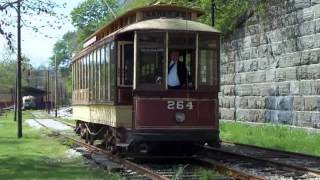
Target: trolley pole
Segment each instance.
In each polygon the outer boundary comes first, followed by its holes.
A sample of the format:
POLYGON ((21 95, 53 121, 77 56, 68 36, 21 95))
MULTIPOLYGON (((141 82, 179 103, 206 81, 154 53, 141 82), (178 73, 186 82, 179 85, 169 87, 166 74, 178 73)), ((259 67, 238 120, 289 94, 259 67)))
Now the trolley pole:
POLYGON ((22 62, 21 53, 21 11, 20 13, 21 0, 18 0, 17 3, 17 43, 18 47, 17 58, 17 109, 18 127, 18 132, 17 134, 18 138, 22 138, 22 103, 21 84, 21 60, 22 62))
POLYGON ((56 57, 55 55, 55 117, 57 117, 57 104, 58 106, 57 97, 57 85, 58 77, 57 79, 58 73, 57 62, 56 57))

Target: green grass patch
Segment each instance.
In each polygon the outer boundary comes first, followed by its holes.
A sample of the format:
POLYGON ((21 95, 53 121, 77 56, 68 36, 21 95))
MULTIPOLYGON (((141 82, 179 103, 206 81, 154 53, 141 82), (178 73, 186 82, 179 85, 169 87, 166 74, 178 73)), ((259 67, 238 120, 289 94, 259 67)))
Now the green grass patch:
POLYGON ((251 125, 242 123, 232 122, 220 122, 220 135, 222 140, 254 145, 288 151, 304 153, 316 155, 320 155, 320 134, 314 133, 309 132, 303 129, 299 129, 282 125, 273 125, 269 124, 261 125, 251 125))
MULTIPOLYGON (((17 129, 16 122, 13 121, 13 113, 8 113, 0 117, 0 167, 0 179, 113 179, 111 178, 118 179, 117 177, 110 175, 106 175, 105 172, 100 169, 94 168, 86 164, 82 157, 69 157, 67 153, 66 153, 69 148, 59 143, 58 139, 54 138, 48 137, 44 131, 33 129, 23 124, 23 138, 19 139, 17 137, 17 129)), ((24 112, 23 116, 25 120, 32 117, 29 112, 24 112)))

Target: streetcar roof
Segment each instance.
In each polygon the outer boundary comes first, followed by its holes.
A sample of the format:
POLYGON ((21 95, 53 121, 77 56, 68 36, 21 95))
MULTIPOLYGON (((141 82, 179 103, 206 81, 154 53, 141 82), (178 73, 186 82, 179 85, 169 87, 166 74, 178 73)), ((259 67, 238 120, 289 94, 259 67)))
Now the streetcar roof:
POLYGON ((122 33, 130 31, 143 30, 163 30, 182 31, 187 31, 204 32, 208 32, 219 33, 221 32, 211 26, 198 22, 194 21, 179 19, 150 19, 152 20, 147 20, 135 23, 118 30, 118 33, 122 33))

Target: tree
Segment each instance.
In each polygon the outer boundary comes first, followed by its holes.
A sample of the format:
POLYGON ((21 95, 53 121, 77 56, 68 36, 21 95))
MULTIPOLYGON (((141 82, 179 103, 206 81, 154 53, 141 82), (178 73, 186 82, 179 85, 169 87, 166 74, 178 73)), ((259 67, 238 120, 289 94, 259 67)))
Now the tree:
POLYGON ((71 13, 71 17, 72 23, 78 30, 77 37, 78 35, 78 42, 82 41, 87 37, 98 29, 101 25, 114 19, 114 16, 113 11, 115 11, 119 8, 118 4, 116 0, 86 0, 73 9, 71 13))
POLYGON ((68 32, 63 35, 62 39, 58 40, 54 45, 53 52, 53 56, 49 59, 51 60, 50 65, 53 66, 54 66, 55 62, 55 57, 57 61, 57 65, 61 67, 69 68, 70 63, 71 61, 72 55, 77 48, 78 44, 76 38, 76 32, 68 32))
MULTIPOLYGON (((13 40, 13 35, 12 30, 13 28, 15 32, 16 24, 16 16, 17 4, 18 0, 0 0, 0 33, 7 41, 9 47, 12 51, 14 49, 12 44, 13 40)), ((57 4, 54 0, 20 0, 21 4, 21 14, 23 14, 23 17, 32 17, 36 16, 45 15, 53 16, 59 19, 63 19, 67 16, 55 13, 56 8, 64 7, 66 4, 61 5, 57 4)), ((25 27, 32 28, 35 32, 39 31, 41 27, 49 26, 53 28, 57 28, 57 29, 61 28, 60 22, 55 20, 51 22, 43 22, 43 24, 39 26, 34 26, 32 22, 26 18, 22 18, 22 26, 25 27)))

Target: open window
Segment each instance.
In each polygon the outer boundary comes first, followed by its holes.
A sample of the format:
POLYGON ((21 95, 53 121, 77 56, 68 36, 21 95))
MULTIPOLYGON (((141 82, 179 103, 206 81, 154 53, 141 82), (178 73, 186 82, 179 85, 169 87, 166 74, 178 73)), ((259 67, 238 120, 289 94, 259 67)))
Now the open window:
POLYGON ((194 89, 195 85, 195 74, 196 60, 195 56, 196 52, 196 34, 194 33, 188 33, 176 32, 174 33, 169 33, 168 42, 168 77, 168 90, 171 87, 169 81, 170 76, 172 76, 172 68, 170 68, 170 64, 172 64, 172 59, 171 55, 174 51, 175 52, 179 54, 179 65, 177 68, 177 74, 179 82, 177 88, 173 88, 176 89, 194 89))
POLYGON ((137 75, 136 79, 137 83, 137 89, 150 90, 158 90, 165 89, 165 60, 166 51, 165 42, 165 32, 141 32, 136 34, 138 39, 137 55, 137 75))

